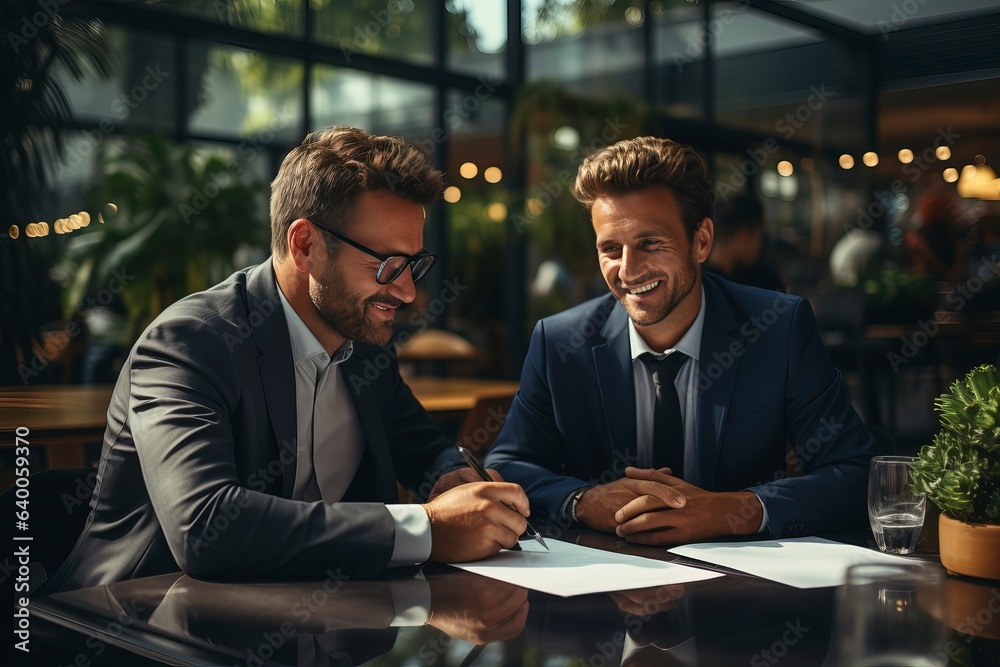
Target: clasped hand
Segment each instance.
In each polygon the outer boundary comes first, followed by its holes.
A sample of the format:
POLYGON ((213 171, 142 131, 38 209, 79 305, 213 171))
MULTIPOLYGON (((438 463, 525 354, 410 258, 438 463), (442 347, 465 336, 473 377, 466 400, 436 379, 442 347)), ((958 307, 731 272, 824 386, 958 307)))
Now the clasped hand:
POLYGON ((625 470, 626 477, 604 485, 596 486, 584 494, 577 509, 577 518, 593 528, 607 532, 613 532, 631 542, 646 544, 678 544, 729 535, 748 535, 756 532, 762 520, 763 510, 759 500, 753 492, 709 492, 671 475, 669 467, 657 470, 630 467, 625 470))

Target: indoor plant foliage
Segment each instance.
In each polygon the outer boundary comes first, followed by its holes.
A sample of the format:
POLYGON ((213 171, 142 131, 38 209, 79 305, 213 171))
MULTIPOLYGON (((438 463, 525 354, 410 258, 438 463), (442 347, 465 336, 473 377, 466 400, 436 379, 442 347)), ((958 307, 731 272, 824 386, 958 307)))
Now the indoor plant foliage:
POLYGON ((933 443, 922 448, 911 470, 912 489, 916 492, 923 492, 946 516, 963 522, 1000 524, 1000 424, 997 417, 1000 404, 1000 374, 993 365, 982 365, 970 371, 965 378, 952 384, 948 393, 942 394, 935 402, 935 408, 939 412, 941 429, 933 438, 933 443))
POLYGON ((126 137, 120 142, 105 141, 97 160, 98 169, 87 195, 87 210, 107 215, 107 224, 92 225, 82 234, 75 234, 68 240, 63 258, 62 274, 70 277, 64 296, 66 309, 71 313, 91 291, 108 285, 117 270, 128 274, 128 283, 121 292, 133 337, 167 306, 182 297, 221 281, 245 262, 236 256, 240 245, 257 250, 264 256, 269 233, 266 217, 266 185, 257 182, 248 169, 251 158, 211 150, 201 146, 176 146, 160 134, 126 137), (105 202, 113 202, 119 211, 110 216, 105 202))

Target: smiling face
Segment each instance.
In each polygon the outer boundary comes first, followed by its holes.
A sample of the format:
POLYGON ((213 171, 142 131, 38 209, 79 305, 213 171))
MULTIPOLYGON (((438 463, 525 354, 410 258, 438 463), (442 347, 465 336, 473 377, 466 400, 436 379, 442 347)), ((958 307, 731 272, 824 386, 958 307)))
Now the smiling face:
POLYGON ((610 289, 622 304, 642 337, 655 349, 669 349, 697 317, 701 299, 701 264, 708 256, 712 242, 712 222, 707 217, 696 230, 693 241, 689 241, 674 194, 666 188, 650 188, 622 195, 602 196, 595 200, 592 209, 592 219, 597 238, 596 244, 602 273, 610 289))
MULTIPOLYGON (((345 339, 383 346, 391 339, 394 316, 397 308, 413 301, 416 292, 409 267, 390 285, 380 285, 375 278, 380 263, 378 259, 354 247, 342 243, 328 258, 326 268, 318 279, 310 281, 309 298, 316 313, 327 325, 345 339)), ((420 205, 391 194, 376 191, 359 194, 352 216, 352 221, 342 233, 350 239, 384 255, 412 255, 421 250, 423 241, 424 211, 420 205)), ((316 233, 326 234, 314 226, 316 233)))

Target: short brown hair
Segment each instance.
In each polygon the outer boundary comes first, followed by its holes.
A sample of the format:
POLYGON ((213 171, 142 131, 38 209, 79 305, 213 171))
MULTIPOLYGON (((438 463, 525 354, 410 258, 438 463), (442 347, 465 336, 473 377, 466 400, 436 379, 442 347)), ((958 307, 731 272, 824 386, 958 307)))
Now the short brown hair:
POLYGON ((713 197, 712 186, 705 164, 691 147, 670 140, 651 137, 640 137, 621 141, 600 150, 587 157, 580 166, 572 192, 575 198, 590 210, 595 200, 603 196, 616 196, 655 187, 667 188, 675 194, 689 240, 693 238, 695 232, 704 218, 711 218, 713 214, 713 197))
POLYGON ((300 218, 312 220, 339 232, 346 229, 357 196, 365 192, 382 190, 426 206, 440 197, 444 186, 443 174, 429 164, 424 155, 398 138, 370 135, 360 129, 342 126, 333 126, 310 134, 285 157, 271 186, 270 210, 272 237, 271 246, 274 257, 281 258, 288 252, 286 236, 291 223, 300 218))

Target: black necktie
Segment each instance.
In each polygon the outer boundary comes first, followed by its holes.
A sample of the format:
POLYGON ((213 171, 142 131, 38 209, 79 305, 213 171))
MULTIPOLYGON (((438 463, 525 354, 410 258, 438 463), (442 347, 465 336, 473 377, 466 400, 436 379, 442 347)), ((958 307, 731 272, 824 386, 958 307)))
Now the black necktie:
POLYGON ((678 393, 674 384, 676 377, 688 356, 683 353, 675 351, 661 360, 647 352, 639 357, 651 372, 656 394, 653 429, 653 467, 658 469, 664 467, 670 467, 674 476, 683 478, 684 470, 684 432, 678 393))

